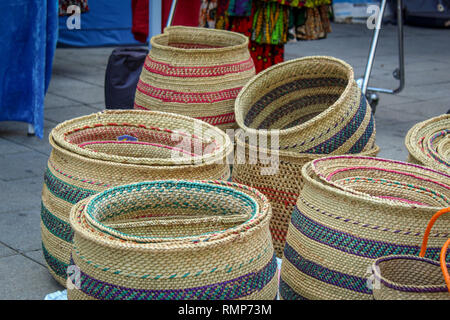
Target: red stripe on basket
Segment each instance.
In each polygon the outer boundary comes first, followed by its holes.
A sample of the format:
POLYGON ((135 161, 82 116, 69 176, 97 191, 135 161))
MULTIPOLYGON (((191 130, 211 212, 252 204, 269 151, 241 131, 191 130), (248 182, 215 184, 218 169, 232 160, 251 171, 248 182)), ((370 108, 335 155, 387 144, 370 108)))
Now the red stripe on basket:
POLYGON ((144 66, 147 71, 157 74, 165 76, 174 77, 207 77, 222 76, 228 74, 243 72, 253 69, 254 65, 253 61, 251 57, 247 60, 232 64, 228 64, 213 66, 205 66, 207 67, 199 66, 191 67, 175 66, 165 63, 154 60, 147 56, 144 66))
POLYGON ((233 100, 236 98, 242 87, 233 88, 219 91, 215 92, 182 92, 173 90, 157 88, 143 82, 140 79, 137 86, 137 90, 144 94, 153 98, 158 99, 164 102, 193 103, 212 103, 229 100, 233 100))

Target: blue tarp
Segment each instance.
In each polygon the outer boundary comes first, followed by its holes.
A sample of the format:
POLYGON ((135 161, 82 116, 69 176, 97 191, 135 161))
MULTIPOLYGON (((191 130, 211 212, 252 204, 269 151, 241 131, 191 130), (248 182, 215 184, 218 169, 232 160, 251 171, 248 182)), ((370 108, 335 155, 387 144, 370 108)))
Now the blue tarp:
POLYGON ((56 45, 57 31, 57 0, 21 0, 7 1, 1 0, 0 5, 0 38, 2 42, 0 52, 0 121, 22 121, 34 125, 36 135, 41 139, 43 135, 43 116, 44 98, 51 76, 52 62, 56 45))
POLYGON ((69 30, 66 24, 68 17, 66 16, 59 18, 59 33, 58 44, 65 46, 85 47, 94 46, 111 46, 141 44, 134 39, 131 30, 132 23, 131 4, 131 0, 93 0, 88 2, 89 10, 87 13, 82 13, 80 17, 81 25, 81 29, 77 29, 69 30))

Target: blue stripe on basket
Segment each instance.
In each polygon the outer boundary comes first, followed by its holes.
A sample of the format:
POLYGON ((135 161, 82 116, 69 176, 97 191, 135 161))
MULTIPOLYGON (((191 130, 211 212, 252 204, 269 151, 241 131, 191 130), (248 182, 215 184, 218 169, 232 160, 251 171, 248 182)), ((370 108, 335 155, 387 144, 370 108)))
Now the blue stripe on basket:
POLYGON ((284 257, 301 272, 313 278, 325 283, 349 290, 365 294, 372 294, 372 290, 367 287, 367 279, 347 274, 332 270, 304 258, 289 245, 289 243, 286 243, 284 251, 284 257))
MULTIPOLYGON (((296 229, 305 236, 315 241, 326 245, 346 253, 368 258, 378 258, 387 255, 397 254, 408 255, 418 255, 420 251, 420 246, 401 245, 393 243, 366 239, 359 237, 327 227, 311 219, 302 213, 296 205, 291 218, 291 222, 296 229)), ((439 259, 440 248, 431 247, 427 249, 426 257, 435 260, 439 259)), ((450 255, 447 259, 450 260, 450 255)), ((418 243, 421 242, 419 238, 418 243)))
MULTIPOLYGON (((367 109, 367 103, 365 98, 361 93, 360 98, 360 103, 358 108, 354 116, 345 126, 345 127, 338 132, 332 137, 325 141, 305 151, 305 153, 316 154, 329 154, 336 150, 355 134, 361 125, 366 115, 367 109)), ((369 128, 365 128, 366 132, 369 128)))
POLYGON ((375 126, 374 121, 374 117, 372 113, 370 115, 370 119, 369 124, 366 130, 365 131, 349 151, 350 154, 354 154, 362 152, 366 146, 370 139, 374 131, 375 126))
POLYGON ((61 239, 67 242, 72 242, 74 233, 69 223, 65 222, 54 215, 46 208, 41 201, 41 220, 44 225, 52 234, 61 239))
POLYGON ((280 296, 285 300, 309 300, 307 299, 295 292, 281 277, 279 287, 280 296))

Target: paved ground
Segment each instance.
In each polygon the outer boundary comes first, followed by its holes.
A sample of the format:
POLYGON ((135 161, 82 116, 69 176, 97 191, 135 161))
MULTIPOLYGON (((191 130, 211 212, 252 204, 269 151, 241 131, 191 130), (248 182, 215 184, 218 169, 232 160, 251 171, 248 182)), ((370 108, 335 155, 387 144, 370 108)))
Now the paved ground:
MULTIPOLYGON (((0 122, 0 212, 0 299, 43 299, 47 293, 62 289, 50 276, 45 268, 41 250, 39 221, 40 199, 43 172, 51 149, 47 141, 48 131, 61 121, 102 110, 104 106, 103 88, 105 67, 112 48, 95 48, 91 49, 57 49, 52 80, 45 102, 45 139, 26 136, 26 124, 11 122, 0 122)), ((405 27, 406 69, 406 89, 397 96, 381 95, 376 115, 377 137, 382 157, 405 160, 407 155, 403 142, 407 130, 415 123, 445 112, 450 108, 450 44, 448 30, 428 29, 405 27)), ((286 59, 310 55, 331 55, 345 60, 353 66, 357 77, 362 76, 369 48, 371 32, 362 25, 333 25, 335 31, 325 40, 287 44, 286 59)), ((395 27, 389 26, 383 30, 373 72, 372 86, 393 87, 397 84, 392 77, 392 72, 397 65, 395 27)))

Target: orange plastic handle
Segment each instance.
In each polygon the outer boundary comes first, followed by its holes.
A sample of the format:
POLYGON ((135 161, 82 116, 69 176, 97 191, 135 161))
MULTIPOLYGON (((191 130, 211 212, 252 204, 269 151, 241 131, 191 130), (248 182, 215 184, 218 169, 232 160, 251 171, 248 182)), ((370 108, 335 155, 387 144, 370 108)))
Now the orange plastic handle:
POLYGON ((450 237, 445 243, 441 251, 440 256, 441 269, 444 276, 445 282, 446 282, 449 293, 450 293, 450 277, 446 262, 446 255, 448 248, 450 244, 450 237))
MULTIPOLYGON (((444 214, 450 212, 450 206, 449 208, 445 208, 439 211, 433 215, 429 222, 425 231, 424 238, 423 238, 421 250, 419 254, 420 257, 424 257, 426 252, 429 235, 434 224, 439 217, 444 214)), ((446 255, 448 248, 450 244, 450 238, 445 243, 441 250, 440 255, 440 259, 441 269, 449 292, 450 294, 450 277, 447 266, 446 261, 446 255)))

